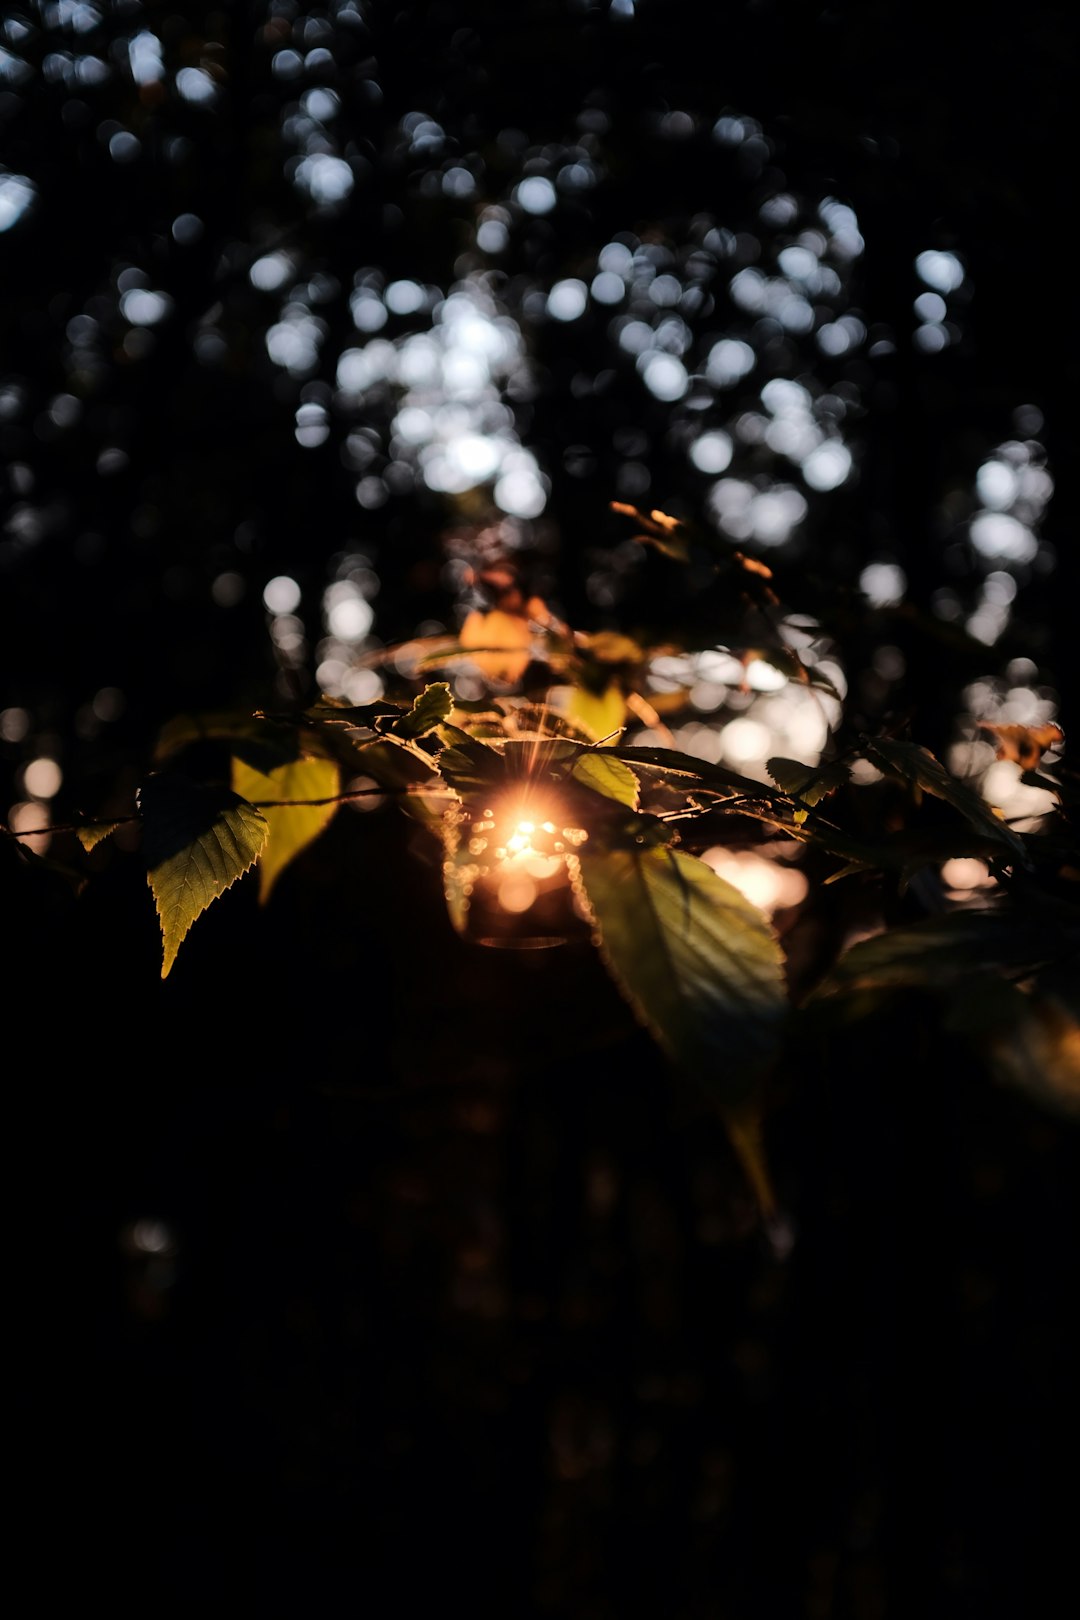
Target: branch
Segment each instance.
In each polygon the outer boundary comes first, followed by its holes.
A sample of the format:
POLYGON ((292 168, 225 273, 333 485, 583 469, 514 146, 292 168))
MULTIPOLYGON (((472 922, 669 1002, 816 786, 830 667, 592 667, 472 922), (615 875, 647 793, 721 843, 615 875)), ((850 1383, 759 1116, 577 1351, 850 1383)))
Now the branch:
MULTIPOLYGON (((396 795, 411 796, 431 796, 431 789, 423 788, 418 792, 412 788, 373 787, 345 791, 325 798, 307 799, 286 799, 263 801, 249 801, 252 808, 260 809, 291 807, 319 807, 369 796, 387 797, 396 795)), ((62 823, 15 831, 5 823, 0 823, 0 831, 15 840, 48 834, 69 833, 87 829, 106 827, 111 828, 141 820, 141 815, 137 814, 82 820, 72 823, 62 823)), ((433 796, 456 797, 448 788, 441 795, 437 793, 433 796)))

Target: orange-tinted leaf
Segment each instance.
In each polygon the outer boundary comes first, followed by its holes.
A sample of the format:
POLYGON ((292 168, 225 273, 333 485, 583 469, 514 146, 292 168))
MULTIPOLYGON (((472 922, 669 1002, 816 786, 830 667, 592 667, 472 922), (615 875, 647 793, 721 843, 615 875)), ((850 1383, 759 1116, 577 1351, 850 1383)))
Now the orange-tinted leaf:
POLYGON ((756 558, 748 557, 737 550, 734 555, 734 560, 740 564, 746 571, 756 574, 765 579, 773 579, 773 570, 756 558))
POLYGON ((494 609, 488 612, 473 609, 464 620, 459 637, 459 646, 470 653, 470 660, 483 674, 491 679, 511 684, 521 679, 530 661, 532 633, 529 621, 523 616, 494 609))
POLYGON ((678 561, 686 562, 690 555, 688 546, 683 534, 684 524, 657 509, 647 514, 634 506, 619 502, 610 502, 611 511, 637 519, 645 532, 633 537, 640 542, 653 545, 664 554, 678 561))
POLYGON ((1025 770, 1035 769, 1039 764, 1045 751, 1051 748, 1060 747, 1064 742, 1064 735, 1060 726, 1055 723, 1029 727, 1017 724, 1006 725, 986 723, 981 723, 979 728, 994 735, 997 739, 997 759, 1016 762, 1025 770))

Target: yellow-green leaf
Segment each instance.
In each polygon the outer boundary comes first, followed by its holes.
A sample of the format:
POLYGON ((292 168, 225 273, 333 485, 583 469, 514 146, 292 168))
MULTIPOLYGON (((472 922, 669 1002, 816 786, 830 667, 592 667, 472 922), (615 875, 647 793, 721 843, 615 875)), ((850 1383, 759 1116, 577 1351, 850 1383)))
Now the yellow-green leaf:
POLYGON ((571 687, 563 705, 563 712, 596 742, 608 738, 625 727, 627 710, 624 693, 617 683, 612 683, 599 696, 580 686, 571 687))
POLYGON ((637 809, 639 797, 639 783, 635 773, 621 761, 609 756, 586 752, 576 760, 571 772, 573 778, 587 788, 633 809, 637 809))
POLYGON ((274 805, 273 801, 323 801, 334 798, 340 791, 340 774, 337 762, 321 757, 303 758, 262 773, 235 756, 232 762, 232 787, 240 797, 261 807, 269 829, 267 848, 260 864, 260 901, 265 904, 285 867, 321 833, 338 809, 337 803, 303 803, 274 805))
POLYGON ((76 835, 84 850, 89 853, 121 825, 122 821, 92 822, 76 827, 76 835))
POLYGON ((693 856, 664 847, 590 853, 586 848, 576 860, 581 890, 597 929, 602 954, 619 987, 668 1056, 727 1107, 744 1105, 753 1093, 755 1081, 777 1055, 787 1007, 781 951, 765 918, 741 893, 693 856))
POLYGON ((406 740, 415 740, 435 730, 442 722, 446 721, 453 707, 453 700, 448 683, 441 682, 428 685, 415 700, 410 710, 394 721, 385 729, 406 740))
POLYGON ((767 769, 774 782, 785 792, 799 798, 805 805, 814 806, 849 780, 851 771, 843 760, 811 767, 801 762, 778 756, 766 760, 767 769))
POLYGON ((173 773, 150 776, 139 791, 138 802, 143 825, 143 849, 162 932, 164 952, 161 976, 166 977, 191 926, 207 907, 260 858, 270 830, 261 812, 223 787, 203 787, 173 773))

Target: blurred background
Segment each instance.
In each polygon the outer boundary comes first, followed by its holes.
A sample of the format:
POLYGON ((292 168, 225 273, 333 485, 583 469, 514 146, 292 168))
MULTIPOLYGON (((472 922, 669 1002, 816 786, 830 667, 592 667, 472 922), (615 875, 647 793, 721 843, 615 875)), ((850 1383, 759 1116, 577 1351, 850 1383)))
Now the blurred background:
MULTIPOLYGON (((578 630, 620 630, 658 647, 645 696, 685 695, 671 724, 676 746, 759 777, 773 752, 817 762, 837 721, 867 731, 910 715, 914 734, 1012 816, 1040 809, 978 724, 1068 724, 1076 702, 1075 360, 1066 105, 1075 67, 1063 5, 961 9, 656 0, 216 5, 52 0, 5 6, 0 31, 0 742, 5 819, 20 831, 128 809, 162 723, 178 714, 408 695, 413 671, 383 649, 458 628, 496 565, 578 630), (771 565, 835 702, 732 655, 715 579, 642 547, 611 502, 667 512, 771 565)), ((479 952, 452 935, 441 899, 438 860, 388 806, 340 813, 261 909, 244 883, 201 918, 167 985, 144 871, 124 833, 80 863, 92 879, 79 896, 55 869, 27 872, 4 840, 13 1149, 26 1174, 14 1228, 36 1405, 27 1463, 32 1509, 67 1551, 44 1579, 158 1604, 226 1595, 259 1613, 448 1601, 511 1616, 987 1616, 1049 1600, 1070 1514, 1053 1478, 1074 1344, 1064 1334, 1076 1137, 980 1072, 918 1003, 811 1051, 778 1085, 770 1144, 795 1243, 784 1261, 766 1243, 720 1127, 662 1066, 588 951, 479 952)), ((26 841, 58 864, 73 860, 70 833, 26 841)), ((483 679, 460 670, 457 696, 483 697, 483 679)))

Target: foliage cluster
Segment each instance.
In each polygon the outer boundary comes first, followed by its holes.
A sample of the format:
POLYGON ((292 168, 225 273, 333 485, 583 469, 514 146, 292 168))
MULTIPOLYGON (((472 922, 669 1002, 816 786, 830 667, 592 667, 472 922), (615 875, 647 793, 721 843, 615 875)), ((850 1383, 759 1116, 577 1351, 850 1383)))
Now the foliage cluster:
MULTIPOLYGON (((410 676, 411 693, 361 706, 325 697, 305 709, 177 716, 162 731, 133 815, 80 818, 73 830, 87 855, 120 826, 136 821, 162 935, 164 979, 195 920, 239 878, 257 866, 262 902, 345 803, 393 801, 441 844, 445 897, 453 926, 469 942, 522 948, 589 940, 667 1060, 704 1089, 721 1111, 766 1215, 775 1208, 760 1141, 771 1076, 795 1060, 807 1021, 871 1019, 887 996, 914 989, 936 999, 942 1026, 971 1044, 993 1074, 1068 1112, 1080 1105, 1080 849, 1076 836, 1077 778, 1061 762, 1061 728, 992 727, 998 746, 1054 804, 1047 814, 1012 825, 897 722, 877 735, 848 735, 840 694, 824 670, 802 658, 806 620, 785 610, 765 564, 714 544, 712 566, 737 602, 743 631, 727 650, 744 664, 762 658, 782 676, 828 696, 839 716, 823 758, 811 763, 773 756, 762 780, 674 748, 632 738, 664 736, 665 723, 643 692, 647 670, 667 651, 614 631, 575 632, 490 570, 489 605, 468 614, 457 637, 434 636, 379 655, 410 676), (805 876, 804 897, 770 918, 710 861, 723 849, 753 851, 805 876), (874 896, 867 928, 829 909, 839 879, 874 896), (973 893, 949 891, 940 874, 954 861, 980 863, 986 877, 973 893), (464 668, 487 684, 484 698, 465 700, 428 673, 464 668)), ((628 510, 649 542, 679 566, 690 561, 697 539, 664 513, 628 510)))

